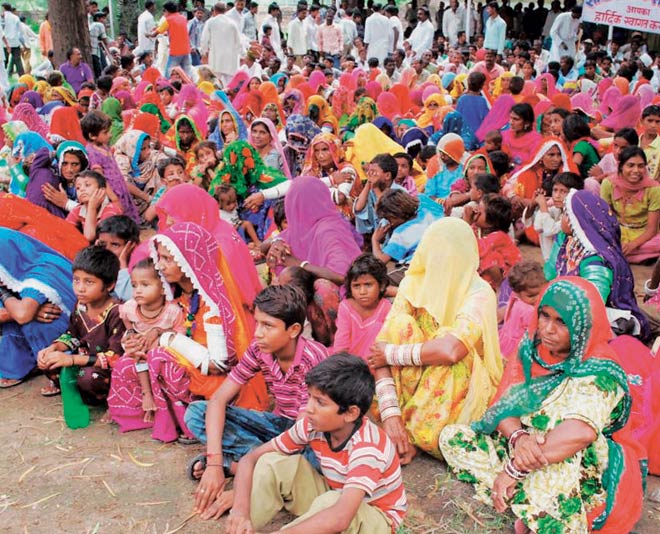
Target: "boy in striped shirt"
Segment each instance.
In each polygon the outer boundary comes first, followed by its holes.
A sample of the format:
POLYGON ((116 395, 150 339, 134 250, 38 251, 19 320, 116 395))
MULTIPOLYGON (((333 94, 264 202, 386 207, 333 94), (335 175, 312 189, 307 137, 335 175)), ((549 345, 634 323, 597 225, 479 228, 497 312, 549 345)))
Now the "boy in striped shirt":
POLYGON ((299 517, 282 530, 287 534, 317 534, 343 532, 354 533, 392 534, 402 522, 407 504, 397 452, 386 433, 365 416, 371 404, 375 391, 375 381, 366 363, 358 357, 340 352, 323 361, 308 373, 306 379, 309 395, 304 417, 288 430, 244 456, 239 463, 234 485, 234 505, 229 518, 227 530, 230 534, 242 534, 263 528, 282 508, 299 517), (315 471, 306 459, 298 453, 310 445, 321 466, 322 475, 315 471))
MULTIPOLYGON (((188 427, 198 439, 207 445, 207 453, 193 459, 189 468, 191 478, 201 480, 195 496, 195 508, 203 519, 218 518, 233 505, 233 492, 224 490, 225 478, 234 474, 239 459, 250 450, 266 442, 293 426, 307 402, 308 392, 305 382, 307 372, 328 356, 327 350, 323 345, 300 335, 306 316, 306 298, 299 289, 287 285, 266 287, 254 300, 256 326, 253 340, 243 356, 208 402, 200 401, 191 403, 186 411, 185 420, 188 427), (259 412, 230 405, 243 387, 260 371, 275 404, 273 412, 259 412)), ((313 453, 309 449, 306 453, 314 461, 313 453)))

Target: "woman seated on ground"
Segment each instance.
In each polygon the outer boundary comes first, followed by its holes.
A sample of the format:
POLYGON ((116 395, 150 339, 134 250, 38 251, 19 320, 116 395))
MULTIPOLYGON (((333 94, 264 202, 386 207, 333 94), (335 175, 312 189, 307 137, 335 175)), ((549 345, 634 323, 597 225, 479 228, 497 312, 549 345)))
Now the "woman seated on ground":
POLYGON ((657 231, 660 220, 660 184, 649 177, 646 154, 641 148, 634 146, 623 149, 619 156, 618 174, 613 177, 604 179, 601 185, 601 196, 610 206, 621 226, 621 242, 624 254, 629 263, 639 263, 660 256, 660 236, 657 231))
POLYGON ((439 433, 446 424, 474 421, 482 417, 500 381, 502 369, 497 327, 496 297, 490 286, 478 276, 479 258, 476 238, 470 226, 457 218, 446 218, 432 224, 426 231, 415 253, 382 329, 368 359, 375 373, 379 412, 384 428, 395 444, 403 464, 410 462, 417 447, 441 459, 438 443, 439 433))
POLYGON ((274 239, 263 243, 262 250, 270 267, 278 274, 284 267, 299 266, 315 275, 317 279, 314 283, 315 301, 323 311, 329 332, 328 346, 332 345, 340 296, 340 288, 344 281, 344 277, 352 262, 360 253, 361 239, 348 222, 343 219, 334 206, 325 185, 312 176, 295 178, 284 202, 288 227, 274 239))
POLYGON ((571 190, 564 201, 564 213, 562 217, 562 231, 559 233, 544 269, 547 280, 551 280, 559 276, 579 276, 594 283, 606 305, 611 324, 617 334, 633 334, 645 340, 648 336, 648 324, 645 316, 638 307, 634 291, 634 279, 629 265, 623 255, 620 240, 619 224, 604 200, 586 191, 571 190))
POLYGON ((642 461, 646 458, 644 449, 632 438, 629 417, 631 403, 627 378, 616 353, 607 343, 612 337, 605 308, 596 288, 581 278, 568 277, 552 282, 539 298, 537 312, 515 358, 508 363, 494 403, 479 422, 472 425, 459 424, 446 427, 440 435, 440 450, 459 480, 474 483, 479 501, 493 504, 499 513, 510 507, 517 518, 516 533, 600 532, 614 534, 631 531, 642 512, 642 461))
POLYGON ((67 328, 69 315, 74 308, 76 299, 73 292, 71 262, 61 255, 34 238, 6 228, 0 228, 0 240, 2 247, 0 258, 0 366, 0 388, 12 387, 23 382, 36 365, 38 352, 49 344, 67 328))

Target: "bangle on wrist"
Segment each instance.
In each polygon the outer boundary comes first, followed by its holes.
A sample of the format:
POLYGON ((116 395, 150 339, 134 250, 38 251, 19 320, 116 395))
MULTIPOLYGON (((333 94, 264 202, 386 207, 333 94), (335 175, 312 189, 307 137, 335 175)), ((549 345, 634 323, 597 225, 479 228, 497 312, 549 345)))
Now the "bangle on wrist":
POLYGON ((75 356, 71 355, 71 366, 75 366, 75 362, 74 357, 75 356))
POLYGON ((504 472, 509 476, 515 480, 523 480, 530 473, 526 471, 521 471, 516 468, 513 462, 513 460, 509 460, 504 466, 504 472))
POLYGON ((509 436, 508 442, 511 451, 512 450, 514 449, 517 442, 523 435, 529 435, 529 433, 526 429, 520 428, 516 430, 509 436))
POLYGON ((650 287, 651 279, 649 279, 645 281, 644 286, 644 291, 645 295, 650 297, 655 296, 660 288, 660 287, 652 288, 650 287))
POLYGON ((305 260, 300 263, 299 267, 304 270, 306 266, 310 265, 309 264, 309 261, 305 260))

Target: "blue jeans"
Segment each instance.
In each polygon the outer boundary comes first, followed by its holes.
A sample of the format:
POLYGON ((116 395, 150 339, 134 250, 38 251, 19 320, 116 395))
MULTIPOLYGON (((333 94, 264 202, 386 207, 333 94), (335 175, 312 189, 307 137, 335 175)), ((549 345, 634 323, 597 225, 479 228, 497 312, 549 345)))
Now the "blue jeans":
MULTIPOLYGON (((296 421, 270 412, 261 412, 227 405, 225 412, 225 421, 222 444, 223 456, 236 462, 253 449, 269 441, 292 427, 296 421)), ((205 420, 208 401, 195 401, 188 406, 185 413, 185 423, 189 429, 202 443, 206 444, 207 440, 205 420)), ((320 467, 317 459, 311 448, 306 447, 302 455, 320 472, 320 467)))
POLYGON ((177 67, 181 67, 186 74, 188 76, 192 78, 191 61, 190 53, 183 55, 169 55, 166 67, 166 77, 169 78, 171 73, 172 68, 177 67))

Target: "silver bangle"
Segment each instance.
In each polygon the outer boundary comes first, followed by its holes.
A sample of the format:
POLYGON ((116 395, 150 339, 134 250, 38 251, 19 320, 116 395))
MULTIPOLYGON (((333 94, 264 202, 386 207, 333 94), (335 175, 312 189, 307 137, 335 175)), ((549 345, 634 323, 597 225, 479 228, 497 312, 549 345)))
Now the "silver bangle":
POLYGON ((655 288, 655 289, 650 288, 650 285, 651 279, 649 279, 645 281, 644 286, 644 292, 646 296, 651 297, 656 295, 660 289, 660 286, 655 288))

